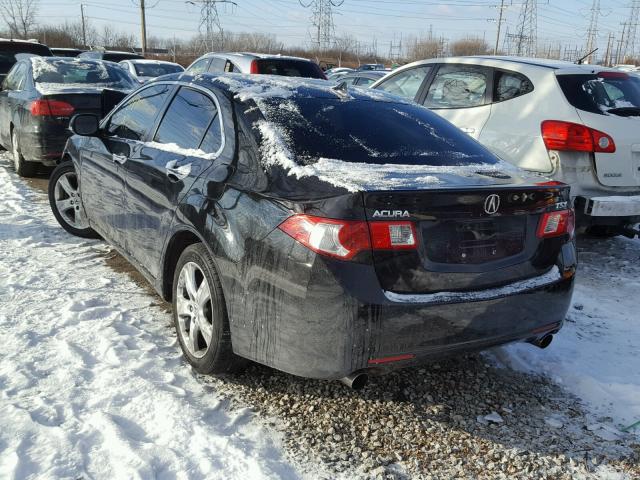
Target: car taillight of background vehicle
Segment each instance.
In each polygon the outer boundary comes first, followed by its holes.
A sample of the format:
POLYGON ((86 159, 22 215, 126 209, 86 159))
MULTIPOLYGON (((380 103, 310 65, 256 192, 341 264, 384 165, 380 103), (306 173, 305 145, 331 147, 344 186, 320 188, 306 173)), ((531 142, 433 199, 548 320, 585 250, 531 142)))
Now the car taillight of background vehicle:
POLYGON ((252 60, 250 64, 250 74, 260 74, 258 62, 257 60, 252 60))
POLYGON ((30 103, 30 113, 35 116, 55 116, 64 117, 71 116, 75 110, 74 106, 68 103, 63 101, 44 99, 39 99, 30 103))
POLYGON ((556 237, 568 234, 571 239, 573 237, 575 228, 575 215, 573 209, 544 213, 540 219, 537 231, 537 238, 549 238, 556 237))
POLYGON ((551 120, 542 121, 541 127, 542 135, 545 145, 548 150, 568 151, 580 151, 602 153, 615 153, 616 147, 613 138, 606 133, 587 127, 583 125, 570 122, 551 120))
POLYGON ((373 222, 340 220, 300 214, 289 217, 278 228, 306 247, 315 252, 324 255, 345 260, 351 259, 362 251, 375 250, 415 249, 417 245, 417 238, 413 222, 393 222, 379 221, 373 222))

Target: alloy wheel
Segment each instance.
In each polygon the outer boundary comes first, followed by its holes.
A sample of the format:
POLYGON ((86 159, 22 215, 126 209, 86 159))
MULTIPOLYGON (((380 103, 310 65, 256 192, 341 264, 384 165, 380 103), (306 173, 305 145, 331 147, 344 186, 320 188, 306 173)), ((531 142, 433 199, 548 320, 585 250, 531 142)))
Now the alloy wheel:
POLYGON ((57 179, 54 190, 54 199, 56 208, 63 219, 72 227, 80 230, 88 228, 89 224, 83 209, 80 195, 80 191, 77 176, 74 172, 68 172, 63 174, 57 179))
POLYGON ((194 358, 202 358, 207 351, 212 340, 213 332, 213 312, 210 285, 200 267, 195 262, 188 262, 183 267, 179 275, 176 291, 176 304, 179 332, 183 344, 194 358))

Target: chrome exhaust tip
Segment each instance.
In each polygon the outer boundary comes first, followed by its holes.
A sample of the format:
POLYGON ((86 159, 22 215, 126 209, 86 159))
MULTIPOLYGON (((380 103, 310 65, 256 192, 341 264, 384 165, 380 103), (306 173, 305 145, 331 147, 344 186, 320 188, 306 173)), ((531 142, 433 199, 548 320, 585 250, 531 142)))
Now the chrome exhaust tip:
POLYGON ((340 379, 341 383, 354 390, 360 390, 365 387, 368 381, 368 374, 361 372, 356 372, 340 379))
POLYGON ((540 339, 535 340, 531 342, 534 345, 542 349, 547 348, 551 343, 553 339, 553 335, 552 334, 548 334, 546 335, 540 339))

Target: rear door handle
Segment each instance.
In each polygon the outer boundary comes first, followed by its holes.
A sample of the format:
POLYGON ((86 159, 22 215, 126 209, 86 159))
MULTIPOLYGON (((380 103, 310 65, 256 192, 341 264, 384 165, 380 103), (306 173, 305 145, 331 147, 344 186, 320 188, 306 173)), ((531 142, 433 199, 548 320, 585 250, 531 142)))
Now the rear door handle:
POLYGON ((475 128, 469 127, 460 127, 460 130, 464 132, 464 133, 471 134, 475 132, 475 128))
POLYGON ((166 175, 170 178, 174 178, 177 180, 181 180, 185 178, 190 175, 192 163, 177 165, 177 160, 172 160, 167 163, 165 167, 166 171, 166 175))
POLYGON ((113 161, 118 163, 122 165, 123 164, 127 161, 127 157, 122 155, 114 154, 112 154, 113 161))

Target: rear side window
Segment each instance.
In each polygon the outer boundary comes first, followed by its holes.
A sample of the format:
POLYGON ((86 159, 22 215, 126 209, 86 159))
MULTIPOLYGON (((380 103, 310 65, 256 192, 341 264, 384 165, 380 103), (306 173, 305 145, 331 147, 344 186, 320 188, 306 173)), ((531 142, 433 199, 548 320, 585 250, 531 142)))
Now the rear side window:
POLYGON ((208 71, 212 73, 220 73, 224 72, 225 69, 226 59, 222 58, 214 57, 211 60, 208 71))
POLYGON ((304 60, 278 59, 260 59, 255 62, 257 62, 258 72, 261 74, 267 74, 284 76, 323 79, 325 78, 323 73, 319 66, 313 62, 304 60))
POLYGON ((357 85, 362 87, 366 87, 374 83, 375 81, 376 80, 366 77, 362 77, 358 80, 357 85))
POLYGON ((499 102, 511 99, 528 93, 533 91, 533 86, 530 80, 525 76, 519 73, 496 70, 494 80, 493 102, 499 102))
POLYGON ((422 66, 403 71, 390 77, 385 81, 376 87, 389 93, 401 96, 409 99, 414 100, 425 78, 430 74, 432 67, 430 66, 422 66))
POLYGON ((109 121, 107 132, 111 135, 132 140, 142 140, 147 132, 154 124, 155 118, 165 101, 170 90, 170 85, 156 85, 141 90, 128 100, 126 104, 113 114, 109 121))
MULTIPOLYGON (((218 115, 216 105, 209 97, 193 89, 182 87, 169 106, 155 136, 154 141, 167 144, 172 143, 184 149, 195 149, 199 148, 206 131, 218 115)), ((215 122, 216 126, 219 132, 219 122, 215 122)))
POLYGON ((26 70, 26 67, 24 63, 20 63, 13 68, 9 73, 4 81, 3 86, 5 90, 19 90, 24 82, 26 70))
POLYGON ((486 93, 488 81, 488 74, 485 68, 468 65, 443 65, 439 69, 429 89, 425 102, 425 106, 432 108, 466 108, 484 105, 486 101, 486 93))
POLYGON ((621 72, 602 72, 598 74, 590 74, 560 75, 556 77, 565 96, 571 105, 580 110, 602 114, 606 112, 619 113, 621 109, 640 109, 640 78, 621 72))
POLYGON ((195 62, 195 63, 188 68, 188 72, 195 74, 203 73, 203 72, 207 71, 207 68, 210 60, 209 58, 205 58, 195 62))

